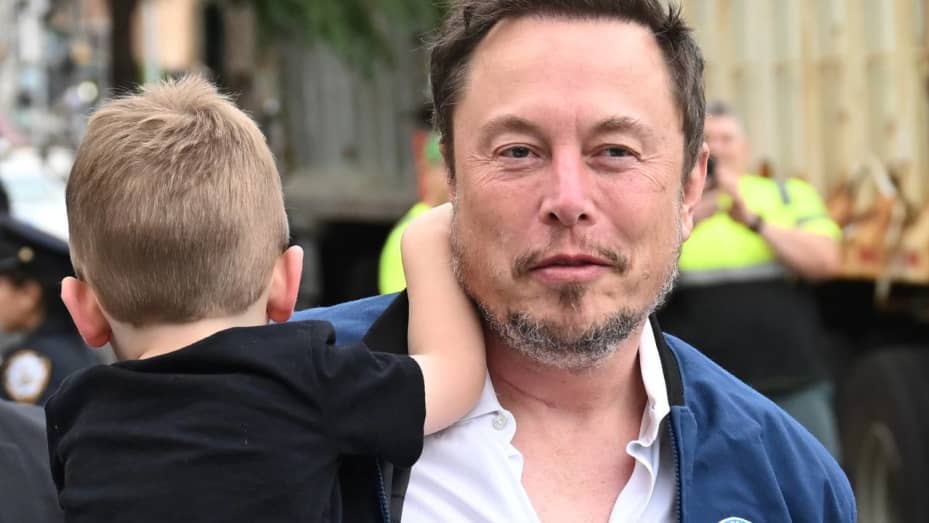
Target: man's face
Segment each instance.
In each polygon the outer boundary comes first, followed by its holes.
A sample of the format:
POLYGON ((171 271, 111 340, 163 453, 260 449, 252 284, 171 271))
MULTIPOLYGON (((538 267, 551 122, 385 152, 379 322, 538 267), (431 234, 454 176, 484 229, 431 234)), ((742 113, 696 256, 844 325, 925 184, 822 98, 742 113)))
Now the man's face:
POLYGON ((705 140, 709 147, 710 152, 717 160, 720 165, 728 169, 733 170, 738 174, 743 174, 747 168, 749 151, 746 136, 739 121, 731 116, 707 116, 704 129, 705 140))
POLYGON ((684 136, 665 64, 655 40, 646 28, 625 22, 528 17, 500 22, 474 52, 465 86, 454 114, 456 179, 452 188, 455 211, 452 234, 459 278, 481 308, 495 338, 545 364, 579 369, 596 364, 637 328, 671 284, 681 243, 692 227, 692 205, 700 198, 705 170, 705 151, 682 187, 684 136))

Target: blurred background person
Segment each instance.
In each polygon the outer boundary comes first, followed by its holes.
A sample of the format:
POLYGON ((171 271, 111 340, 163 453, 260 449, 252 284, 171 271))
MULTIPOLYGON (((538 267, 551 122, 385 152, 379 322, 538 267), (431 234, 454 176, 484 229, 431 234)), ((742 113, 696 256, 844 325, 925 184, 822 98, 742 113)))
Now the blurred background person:
POLYGON ((79 369, 99 363, 97 355, 83 343, 59 297, 59 284, 64 277, 72 274, 68 245, 64 241, 8 215, 0 215, 0 329, 7 333, 21 335, 18 340, 3 349, 0 365, 0 398, 23 403, 43 404, 69 374, 79 369))
MULTIPOLYGON (((439 143, 440 139, 439 134, 429 130, 417 149, 414 159, 419 200, 397 223, 388 235, 380 255, 378 285, 380 294, 387 294, 405 290, 406 282, 401 261, 400 242, 403 232, 412 220, 432 208, 448 201, 448 190, 447 175, 439 143)), ((414 134, 414 148, 416 143, 414 134)))
POLYGON ((743 124, 725 103, 715 102, 708 105, 704 136, 714 160, 713 179, 700 204, 697 227, 682 248, 678 286, 661 313, 662 326, 669 332, 688 340, 725 368, 776 402, 812 432, 835 456, 839 456, 839 443, 832 400, 833 388, 825 356, 826 335, 821 326, 814 297, 800 280, 818 280, 834 276, 840 268, 840 229, 829 217, 817 191, 806 182, 794 178, 783 182, 750 173, 750 148, 743 124))
POLYGON ((50 472, 48 448, 46 442, 44 411, 40 408, 0 400, 0 523, 57 523, 65 520, 58 504, 57 494, 50 472))

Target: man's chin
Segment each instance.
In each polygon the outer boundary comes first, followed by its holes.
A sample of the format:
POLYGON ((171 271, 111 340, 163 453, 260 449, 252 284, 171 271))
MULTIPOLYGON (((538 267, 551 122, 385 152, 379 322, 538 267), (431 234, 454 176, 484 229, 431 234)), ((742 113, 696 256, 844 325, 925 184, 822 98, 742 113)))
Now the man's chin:
POLYGON ((500 316, 490 314, 484 309, 483 314, 488 326, 509 348, 542 365, 570 370, 581 370, 597 366, 618 349, 622 342, 629 338, 644 318, 644 314, 628 311, 620 311, 598 319, 586 318, 580 314, 562 314, 555 318, 534 311, 511 311, 500 316))
MULTIPOLYGON (((549 316, 544 316, 526 315, 524 318, 534 325, 537 325, 550 335, 551 339, 555 340, 564 345, 574 346, 581 342, 590 332, 597 329, 598 325, 602 324, 604 320, 598 321, 581 315, 573 316, 563 316, 556 318, 549 316)), ((510 322, 514 321, 514 316, 510 315, 510 322)))
POLYGON ((519 304, 510 311, 517 310, 534 321, 550 325, 554 329, 567 333, 575 333, 579 336, 596 326, 608 321, 613 315, 617 314, 617 303, 606 303, 592 295, 588 295, 576 301, 567 303, 561 299, 564 295, 552 295, 540 300, 536 300, 528 305, 519 304))

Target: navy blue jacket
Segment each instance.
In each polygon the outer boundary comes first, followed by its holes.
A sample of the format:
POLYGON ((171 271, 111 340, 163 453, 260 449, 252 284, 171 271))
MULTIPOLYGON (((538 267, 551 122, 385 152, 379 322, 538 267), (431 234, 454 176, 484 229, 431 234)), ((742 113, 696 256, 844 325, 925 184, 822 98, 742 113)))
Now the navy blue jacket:
MULTIPOLYGON (((684 342, 666 334, 656 337, 671 405, 670 422, 663 425, 673 444, 678 489, 677 510, 679 521, 716 523, 726 520, 755 522, 856 522, 855 502, 848 480, 838 464, 813 436, 782 410, 684 342)), ((376 297, 297 313, 296 320, 316 319, 330 321, 336 326, 338 344, 363 340, 374 350, 405 354, 408 305, 405 294, 376 297)), ((399 521, 410 471, 382 462, 361 458, 346 463, 341 479, 346 521, 399 521)), ((661 331, 655 321, 651 320, 656 333, 661 331)))

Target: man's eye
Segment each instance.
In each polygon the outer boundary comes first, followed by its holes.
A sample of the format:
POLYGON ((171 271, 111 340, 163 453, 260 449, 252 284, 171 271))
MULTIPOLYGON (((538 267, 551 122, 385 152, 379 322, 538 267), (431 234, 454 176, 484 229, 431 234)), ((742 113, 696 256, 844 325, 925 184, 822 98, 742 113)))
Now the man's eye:
POLYGON ((530 148, 522 146, 514 146, 502 151, 502 156, 509 158, 514 158, 518 159, 527 158, 531 156, 532 152, 530 148))
POLYGON ((603 150, 602 153, 606 156, 616 158, 631 156, 630 150, 620 147, 610 147, 603 150))

